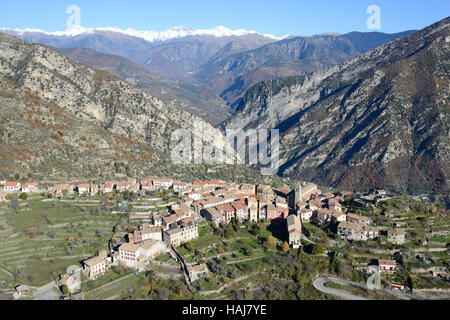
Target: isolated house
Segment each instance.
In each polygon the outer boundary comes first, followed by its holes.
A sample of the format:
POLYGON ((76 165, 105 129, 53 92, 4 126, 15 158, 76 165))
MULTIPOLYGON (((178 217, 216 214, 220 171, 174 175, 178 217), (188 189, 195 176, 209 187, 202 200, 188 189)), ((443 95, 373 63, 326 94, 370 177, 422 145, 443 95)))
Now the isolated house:
POLYGON ((385 272, 389 273, 393 272, 397 270, 396 261, 394 260, 389 260, 379 259, 378 261, 379 271, 381 272, 385 272))
POLYGON ((392 243, 396 245, 400 245, 404 244, 405 240, 405 231, 403 230, 388 230, 387 235, 387 240, 392 243))
POLYGON ((84 273, 92 280, 94 280, 101 276, 103 276, 106 271, 106 260, 98 257, 94 257, 84 261, 84 273))
POLYGON ((187 270, 189 274, 189 276, 192 282, 197 280, 199 279, 203 279, 209 271, 206 265, 207 264, 198 264, 200 265, 187 266, 187 270))

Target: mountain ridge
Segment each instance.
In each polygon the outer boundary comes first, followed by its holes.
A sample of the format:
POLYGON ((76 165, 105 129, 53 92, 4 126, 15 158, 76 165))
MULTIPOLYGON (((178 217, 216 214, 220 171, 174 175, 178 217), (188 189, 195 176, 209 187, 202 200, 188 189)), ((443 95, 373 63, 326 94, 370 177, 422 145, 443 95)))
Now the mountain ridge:
POLYGON ((373 188, 386 188, 397 192, 414 193, 427 192, 447 194, 450 175, 449 118, 448 90, 449 46, 450 38, 449 29, 450 17, 407 37, 392 41, 336 66, 307 75, 263 82, 255 85, 248 91, 234 116, 223 124, 222 129, 232 129, 279 128, 281 133, 281 174, 294 178, 310 179, 337 187, 363 191, 373 188))

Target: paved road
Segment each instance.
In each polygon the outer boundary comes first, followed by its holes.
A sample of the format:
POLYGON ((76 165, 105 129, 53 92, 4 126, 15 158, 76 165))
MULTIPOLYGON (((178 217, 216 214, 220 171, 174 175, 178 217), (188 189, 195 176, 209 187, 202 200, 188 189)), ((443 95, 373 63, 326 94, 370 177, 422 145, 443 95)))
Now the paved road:
POLYGON ((324 278, 319 278, 314 281, 313 284, 314 288, 322 292, 327 293, 340 298, 347 300, 368 300, 368 299, 361 297, 353 295, 345 291, 332 288, 325 287, 325 283, 331 282, 336 283, 342 285, 347 285, 346 281, 342 281, 338 279, 333 278, 329 278, 323 277, 324 278))
POLYGON ((0 266, 0 270, 7 274, 8 275, 13 279, 14 279, 14 275, 5 269, 0 266))
MULTIPOLYGON (((350 294, 345 291, 331 288, 327 288, 324 284, 328 282, 332 282, 341 285, 366 290, 368 289, 366 285, 353 282, 341 279, 330 277, 322 277, 324 278, 319 278, 314 281, 313 285, 317 290, 337 296, 347 300, 368 300, 368 299, 350 294)), ((393 290, 378 289, 378 291, 384 294, 392 296, 401 299, 410 300, 412 299, 417 300, 421 300, 426 299, 426 297, 413 294, 409 294, 401 291, 393 290)))
POLYGON ((48 283, 48 284, 38 288, 34 291, 34 300, 59 300, 60 295, 57 294, 53 289, 58 287, 57 286, 53 280, 52 282, 48 283))

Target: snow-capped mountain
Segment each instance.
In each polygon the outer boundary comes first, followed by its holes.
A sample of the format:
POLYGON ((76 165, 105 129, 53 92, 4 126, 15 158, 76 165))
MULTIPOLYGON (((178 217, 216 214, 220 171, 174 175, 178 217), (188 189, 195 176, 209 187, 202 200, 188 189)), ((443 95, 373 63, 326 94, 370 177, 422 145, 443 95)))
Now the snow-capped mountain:
POLYGON ((243 29, 233 30, 223 26, 218 26, 211 29, 193 29, 179 26, 163 31, 146 30, 142 31, 131 28, 123 29, 115 27, 97 28, 87 28, 79 26, 76 26, 72 28, 62 31, 49 32, 38 29, 32 29, 28 28, 24 29, 14 29, 0 28, 0 32, 11 34, 22 37, 33 34, 40 34, 48 36, 67 38, 75 37, 81 35, 91 35, 100 32, 110 32, 119 33, 143 39, 149 42, 154 43, 161 42, 173 39, 177 39, 192 36, 211 36, 219 38, 224 37, 238 37, 246 35, 259 35, 276 40, 281 40, 289 36, 276 37, 276 36, 269 34, 262 34, 255 31, 250 31, 243 29))

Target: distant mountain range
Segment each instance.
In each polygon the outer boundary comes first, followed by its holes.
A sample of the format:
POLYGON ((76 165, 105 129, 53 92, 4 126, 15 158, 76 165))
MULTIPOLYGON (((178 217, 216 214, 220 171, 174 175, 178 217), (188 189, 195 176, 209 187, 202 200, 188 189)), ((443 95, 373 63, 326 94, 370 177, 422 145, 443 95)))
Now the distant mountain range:
MULTIPOLYGON (((384 188, 402 193, 430 193, 449 195, 450 167, 450 85, 449 81, 450 59, 450 17, 414 34, 382 45, 363 54, 332 67, 309 74, 261 82, 250 88, 236 107, 236 113, 223 124, 223 129, 279 128, 281 136, 281 164, 280 174, 298 179, 311 180, 343 189, 365 191, 375 188, 384 188)), ((354 33, 336 37, 315 37, 308 39, 289 39, 260 48, 256 52, 272 52, 283 45, 293 49, 282 52, 292 52, 292 56, 319 59, 325 64, 332 64, 380 42, 378 35, 370 36, 354 33), (334 54, 316 48, 320 46, 327 47, 331 44, 342 49, 334 54)))
MULTIPOLYGON (((125 58, 130 61, 121 60, 121 67, 117 70, 108 70, 130 81, 166 102, 173 101, 182 108, 205 119, 215 125, 229 116, 229 111, 233 112, 244 94, 255 83, 287 76, 303 74, 323 69, 349 59, 377 46, 412 33, 413 31, 395 34, 353 32, 345 35, 327 34, 308 37, 277 37, 244 30, 231 30, 224 27, 219 27, 209 30, 195 30, 178 27, 164 32, 125 30, 114 28, 92 29, 80 28, 63 32, 50 33, 39 30, 14 30, 0 29, 1 31, 32 43, 36 42, 63 49, 91 49, 96 51, 67 50, 62 52, 69 54, 75 59, 101 69, 99 54, 104 53, 125 58), (144 75, 144 69, 137 70, 137 64, 151 72, 144 75), (124 69, 132 70, 132 75, 124 69), (135 63, 132 67, 131 61, 135 63)), ((104 59, 112 60, 110 56, 104 59)))

